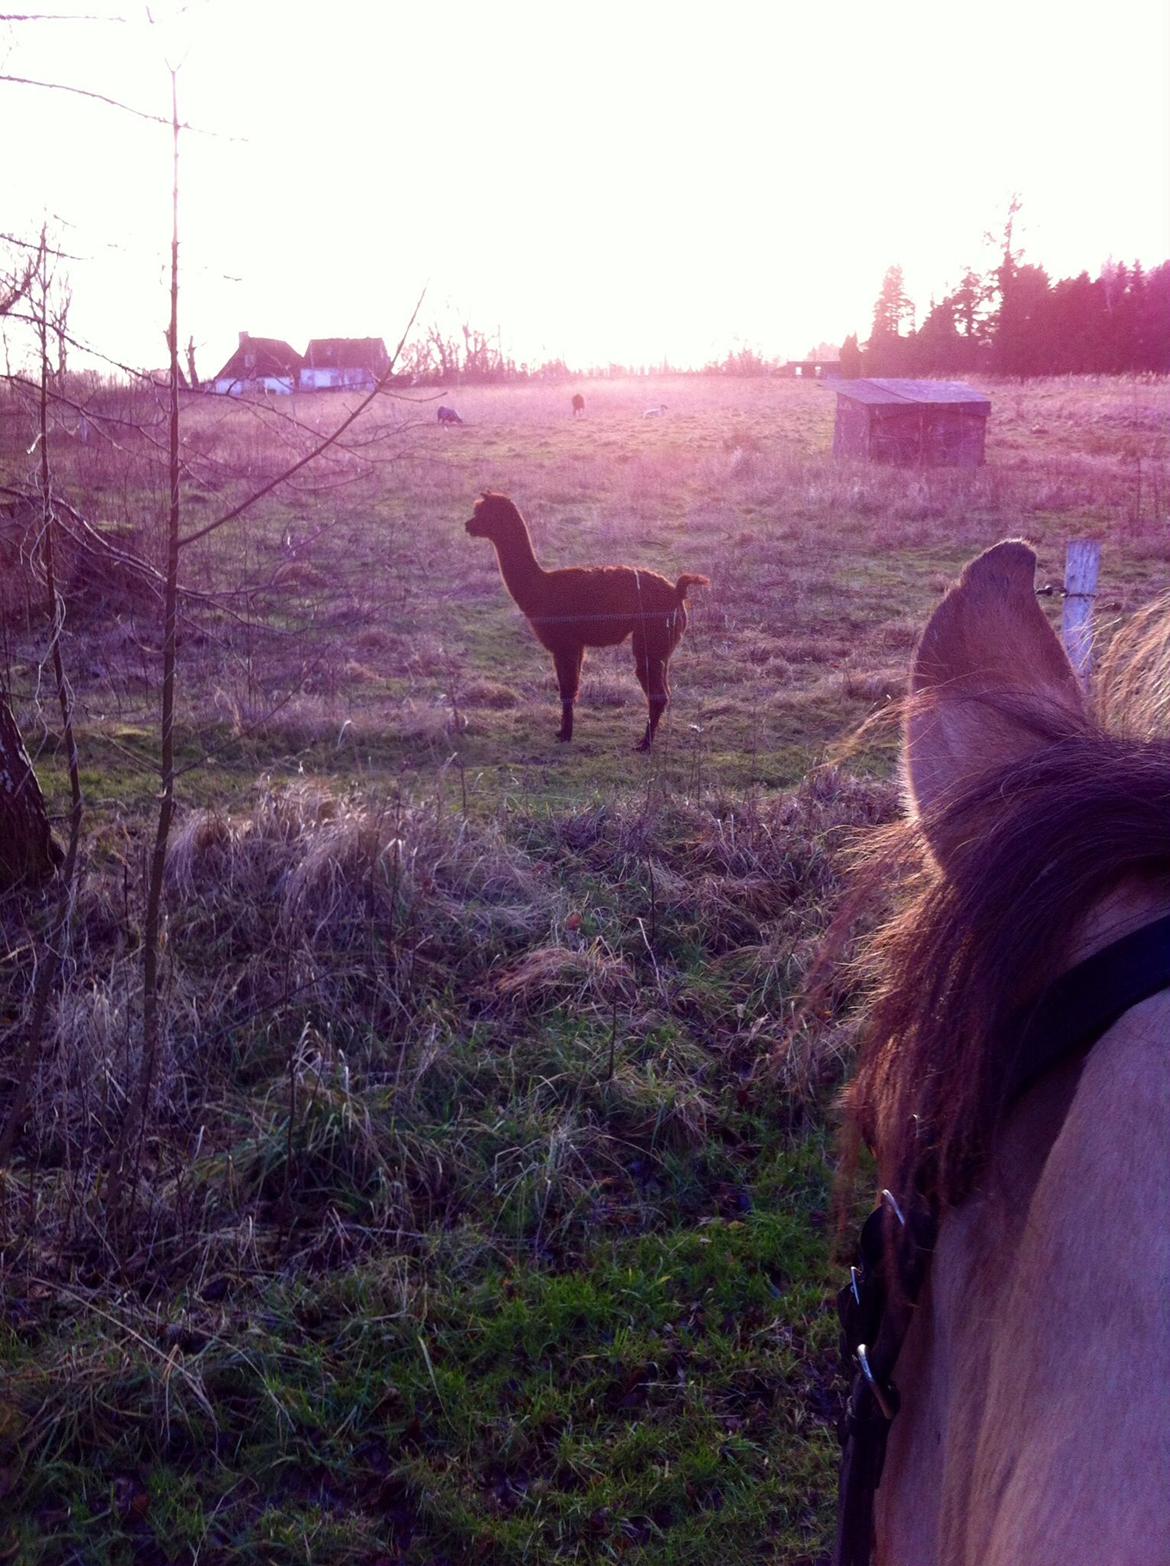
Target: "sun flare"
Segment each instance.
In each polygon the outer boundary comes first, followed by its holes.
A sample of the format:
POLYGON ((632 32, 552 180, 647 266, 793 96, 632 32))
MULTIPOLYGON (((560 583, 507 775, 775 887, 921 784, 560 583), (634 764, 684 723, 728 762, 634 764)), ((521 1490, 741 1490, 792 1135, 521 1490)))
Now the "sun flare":
POLYGON ((1059 277, 1098 268, 1108 255, 1156 264, 1170 254, 1169 11, 1154 0, 1122 0, 1105 29, 1093 15, 1051 5, 986 7, 978 29, 963 14, 906 0, 891 15, 853 4, 825 11, 735 2, 718 11, 598 1, 588 14, 513 0, 487 8, 455 0, 440 9, 336 5, 327 20, 317 5, 211 0, 199 7, 162 6, 154 20, 89 21, 5 24, 7 82, 0 97, 6 145, 37 149, 7 171, 7 231, 49 224, 69 258, 80 335, 114 358, 137 364, 160 361, 169 208, 168 131, 103 102, 13 80, 68 84, 164 118, 169 111, 168 61, 176 61, 185 135, 182 156, 183 320, 208 364, 222 362, 241 329, 303 342, 327 334, 397 338, 422 287, 428 317, 497 335, 516 362, 561 358, 573 365, 700 365, 741 344, 783 358, 867 329, 882 273, 898 261, 919 314, 971 264, 986 262, 985 233, 999 228, 1013 192, 1024 193, 1019 231, 1028 257, 1059 277))

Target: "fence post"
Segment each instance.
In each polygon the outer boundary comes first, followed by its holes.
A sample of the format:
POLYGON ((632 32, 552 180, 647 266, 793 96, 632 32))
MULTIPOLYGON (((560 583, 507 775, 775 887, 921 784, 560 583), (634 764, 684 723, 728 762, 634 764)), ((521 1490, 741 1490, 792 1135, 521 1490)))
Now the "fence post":
POLYGON ((1087 685, 1090 677, 1092 657, 1093 605, 1097 587, 1101 547, 1097 541, 1075 540, 1067 545, 1062 624, 1062 639, 1068 657, 1081 682, 1087 685))

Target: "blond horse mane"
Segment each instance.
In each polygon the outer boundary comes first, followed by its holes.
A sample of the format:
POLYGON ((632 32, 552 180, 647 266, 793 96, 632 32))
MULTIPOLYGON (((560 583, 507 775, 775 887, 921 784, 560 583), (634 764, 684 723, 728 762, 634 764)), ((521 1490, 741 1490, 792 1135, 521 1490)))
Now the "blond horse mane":
MULTIPOLYGON (((1114 639, 1096 679, 1091 703, 1063 704, 994 687, 957 698, 980 706, 979 723, 1008 726, 1034 741, 1020 754, 922 806, 916 818, 890 828, 868 843, 858 861, 860 903, 880 901, 886 912, 855 961, 865 992, 858 1069, 845 1097, 847 1164, 863 1143, 876 1151, 883 1184, 918 1192, 939 1210, 963 1201, 984 1166, 1005 1108, 1001 1093, 1016 1035, 1012 1022, 1065 966, 1086 914, 1123 883, 1170 880, 1170 600, 1169 596, 1143 609, 1114 639), (936 854, 939 842, 947 844, 945 873, 936 854)), ((957 695, 928 685, 909 699, 907 727, 957 695)))

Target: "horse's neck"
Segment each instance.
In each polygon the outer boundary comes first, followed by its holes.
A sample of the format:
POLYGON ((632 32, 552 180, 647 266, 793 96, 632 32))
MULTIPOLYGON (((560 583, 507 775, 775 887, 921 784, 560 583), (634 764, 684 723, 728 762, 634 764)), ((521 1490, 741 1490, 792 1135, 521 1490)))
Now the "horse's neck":
POLYGON ((1167 1180, 1167 1127, 1170 1123, 1170 995, 1163 993, 1134 1008, 1099 1041, 1083 1064, 1065 1061, 1025 1096, 1005 1126, 979 1192, 943 1221, 928 1284, 895 1372, 903 1408, 894 1424, 878 1504, 881 1566, 906 1561, 978 1566, 1098 1566, 1102 1560, 1148 1560, 1148 1542, 1165 1528, 1165 1476, 1170 1470, 1170 1383, 1159 1374, 1170 1294, 1170 1184, 1167 1180))
POLYGON ((896 1566, 911 1561, 923 1566, 965 1562, 965 1555, 940 1553, 940 1538, 953 1536, 953 1518, 969 1505, 972 1461, 984 1415, 992 1337, 989 1324, 998 1319, 1025 1218, 1047 1156, 1076 1087, 1076 1068, 1061 1066, 1029 1093, 1006 1129, 980 1191, 942 1221, 927 1280, 896 1366, 894 1379, 901 1395, 901 1409, 892 1427, 878 1503, 879 1566, 896 1566))
POLYGON ((528 612, 537 605, 543 581, 547 574, 538 563, 526 527, 508 539, 495 541, 499 566, 505 584, 521 610, 528 612))

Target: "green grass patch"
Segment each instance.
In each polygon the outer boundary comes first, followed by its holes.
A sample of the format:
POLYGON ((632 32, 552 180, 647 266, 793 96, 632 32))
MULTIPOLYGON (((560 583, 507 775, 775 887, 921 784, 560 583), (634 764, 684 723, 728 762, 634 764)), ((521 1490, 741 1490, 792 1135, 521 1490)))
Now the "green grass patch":
POLYGON ((500 1264, 492 1249, 465 1243, 429 1260, 396 1263, 392 1256, 325 1279, 238 1286, 219 1301, 192 1293, 150 1313, 128 1303, 106 1313, 68 1312, 68 1301, 42 1302, 42 1318, 3 1348, 18 1466, 10 1478, 0 1543, 31 1566, 80 1550, 93 1561, 171 1560, 344 1563, 400 1550, 408 1559, 595 1560, 615 1551, 637 1562, 815 1559, 827 1539, 835 1444, 831 1434, 833 1343, 823 1240, 826 1170, 818 1141, 776 1146, 757 1164, 777 1198, 771 1206, 596 1244, 572 1272, 500 1264), (68 1397, 58 1373, 72 1366, 68 1397))

